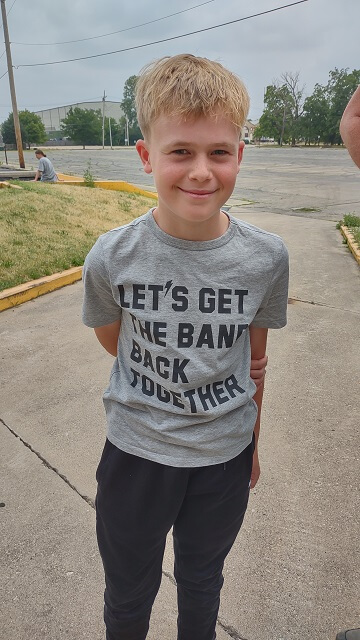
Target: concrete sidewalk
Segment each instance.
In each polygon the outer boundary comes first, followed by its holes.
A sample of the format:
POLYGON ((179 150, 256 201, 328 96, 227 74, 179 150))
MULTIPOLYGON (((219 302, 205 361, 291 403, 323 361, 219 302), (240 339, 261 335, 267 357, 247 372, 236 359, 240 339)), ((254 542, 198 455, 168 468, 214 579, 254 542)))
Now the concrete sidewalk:
MULTIPOLYGON (((333 640, 340 629, 360 626, 359 611, 359 448, 358 384, 359 376, 360 293, 359 270, 332 222, 266 213, 249 213, 243 209, 231 213, 283 236, 291 255, 289 326, 283 330, 270 332, 269 361, 261 440, 262 477, 258 486, 253 492, 244 525, 226 564, 218 636, 219 640, 333 640)), ((0 637, 9 640, 101 640, 104 636, 101 618, 103 579, 94 533, 95 470, 106 432, 101 396, 108 379, 112 360, 97 343, 92 331, 82 326, 80 319, 82 290, 80 282, 0 314, 0 355, 2 366, 0 425, 2 446, 0 511, 2 551, 0 637)), ((170 640, 176 639, 176 593, 172 578, 172 553, 170 543, 165 554, 163 583, 154 609, 149 639, 170 640)))

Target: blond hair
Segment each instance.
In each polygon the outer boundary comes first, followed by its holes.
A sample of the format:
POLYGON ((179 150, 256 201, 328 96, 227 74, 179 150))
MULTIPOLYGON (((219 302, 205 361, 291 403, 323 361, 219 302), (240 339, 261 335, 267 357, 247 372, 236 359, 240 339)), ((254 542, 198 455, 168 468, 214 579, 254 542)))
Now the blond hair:
POLYGON ((164 57, 144 67, 140 73, 136 85, 136 104, 138 120, 141 129, 144 136, 149 136, 151 124, 161 115, 172 115, 177 116, 181 119, 196 118, 200 116, 222 116, 227 118, 241 131, 247 116, 250 102, 248 93, 245 86, 238 76, 223 67, 220 63, 188 54, 182 54, 169 57, 164 57))

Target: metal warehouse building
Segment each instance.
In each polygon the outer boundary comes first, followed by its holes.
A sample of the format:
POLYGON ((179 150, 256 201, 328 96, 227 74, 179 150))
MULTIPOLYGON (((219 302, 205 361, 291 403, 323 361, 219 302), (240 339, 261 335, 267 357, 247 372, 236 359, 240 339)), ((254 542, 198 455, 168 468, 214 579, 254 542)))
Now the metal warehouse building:
MULTIPOLYGON (((56 107, 35 112, 41 119, 47 133, 51 133, 53 131, 60 131, 61 127, 61 120, 65 118, 71 108, 77 107, 81 109, 99 110, 102 114, 103 101, 99 101, 97 102, 87 102, 77 103, 70 105, 56 107)), ((118 121, 124 114, 119 102, 105 101, 105 118, 111 117, 118 121)))

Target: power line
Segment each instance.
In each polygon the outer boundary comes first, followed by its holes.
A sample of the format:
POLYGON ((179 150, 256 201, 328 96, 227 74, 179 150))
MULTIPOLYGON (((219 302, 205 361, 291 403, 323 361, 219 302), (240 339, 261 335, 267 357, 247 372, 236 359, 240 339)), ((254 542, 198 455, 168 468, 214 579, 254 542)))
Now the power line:
POLYGON ((8 72, 7 70, 1 77, 0 75, 0 81, 8 72))
POLYGON ((14 1, 10 8, 7 12, 7 16, 8 16, 17 0, 14 0, 14 1))
POLYGON ((310 0, 298 0, 295 2, 285 5, 238 19, 216 25, 206 28, 167 38, 122 49, 109 52, 71 59, 57 61, 28 64, 13 65, 17 68, 24 67, 32 67, 53 65, 102 57, 128 51, 146 47, 153 45, 171 41, 192 35, 204 32, 257 17, 291 7, 308 1, 310 0))
POLYGON ((180 11, 143 23, 130 27, 97 36, 68 41, 61 42, 47 43, 32 43, 14 42, 12 43, 18 45, 35 46, 49 46, 58 45, 81 42, 102 38, 106 37, 138 28, 144 26, 155 23, 174 16, 190 11, 194 9, 211 3, 216 0, 206 0, 206 1, 196 5, 180 11))

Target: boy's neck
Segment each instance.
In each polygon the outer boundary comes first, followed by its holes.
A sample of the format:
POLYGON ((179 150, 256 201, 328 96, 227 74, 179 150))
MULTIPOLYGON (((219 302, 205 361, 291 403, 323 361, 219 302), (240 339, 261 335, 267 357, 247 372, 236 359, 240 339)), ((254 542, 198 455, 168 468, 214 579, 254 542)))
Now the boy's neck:
POLYGON ((160 229, 169 235, 176 238, 191 241, 207 241, 215 239, 222 236, 227 230, 229 226, 229 217, 222 211, 207 220, 200 222, 187 221, 181 218, 174 216, 170 218, 168 213, 162 214, 161 208, 158 207, 153 210, 153 217, 160 229))

